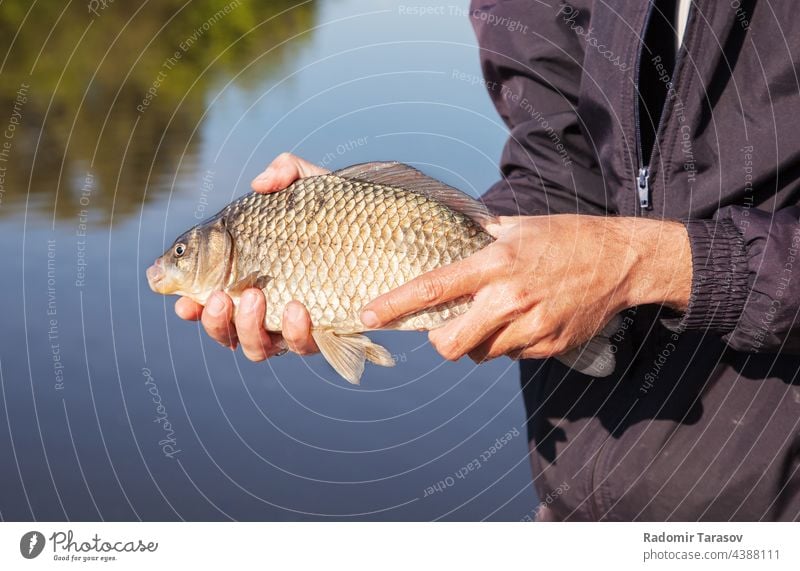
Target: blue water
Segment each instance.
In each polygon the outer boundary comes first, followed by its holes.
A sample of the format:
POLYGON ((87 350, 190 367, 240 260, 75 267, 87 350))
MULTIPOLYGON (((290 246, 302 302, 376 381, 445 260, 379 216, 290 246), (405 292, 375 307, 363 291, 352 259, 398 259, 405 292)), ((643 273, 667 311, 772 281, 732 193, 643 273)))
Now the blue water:
MULTIPOLYGON (((192 120, 172 137, 147 139, 142 130, 159 112, 166 120, 181 107, 180 98, 157 97, 135 124, 120 126, 120 145, 105 139, 115 129, 113 112, 103 133, 101 117, 112 107, 134 108, 141 97, 115 102, 105 95, 93 103, 90 87, 79 120, 92 113, 88 150, 51 165, 42 134, 48 121, 69 124, 78 112, 43 115, 54 90, 33 76, 8 166, 19 171, 15 191, 7 190, 0 205, 0 240, 4 252, 0 302, 0 517, 4 520, 298 520, 302 519, 471 520, 520 520, 535 508, 524 431, 525 418, 515 364, 504 358, 477 368, 471 361, 443 362, 420 333, 378 333, 373 337, 400 358, 393 370, 368 366, 360 387, 349 386, 320 358, 288 355, 257 365, 207 339, 197 325, 176 318, 170 300, 149 292, 143 270, 179 233, 248 190, 249 182, 275 154, 288 150, 332 169, 373 159, 405 161, 477 196, 493 181, 506 131, 479 83, 478 50, 461 1, 444 7, 444 15, 411 16, 400 2, 325 1, 314 5, 312 25, 284 42, 280 59, 250 56, 212 75, 199 89, 192 120), (166 152, 172 159, 152 162, 166 152)), ((97 19, 96 26, 116 26, 113 3, 97 19)), ((6 125, 13 109, 6 104, 0 114, 0 128, 6 125)), ((84 82, 88 86, 91 77, 65 75, 63 82, 84 82)), ((214 28, 198 41, 212 41, 214 28)))

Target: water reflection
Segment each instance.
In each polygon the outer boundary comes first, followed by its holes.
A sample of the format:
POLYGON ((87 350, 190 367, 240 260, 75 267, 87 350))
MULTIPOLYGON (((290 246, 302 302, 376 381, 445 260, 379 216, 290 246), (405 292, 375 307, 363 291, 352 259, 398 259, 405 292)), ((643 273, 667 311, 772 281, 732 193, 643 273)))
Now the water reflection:
MULTIPOLYGON (((0 146, 0 171, 3 206, 28 199, 34 207, 58 218, 70 216, 90 203, 80 204, 89 181, 93 188, 90 206, 108 215, 114 208, 115 218, 139 211, 143 200, 150 201, 169 186, 146 184, 173 173, 182 156, 189 164, 198 144, 197 127, 203 116, 208 88, 240 73, 245 64, 256 61, 247 72, 237 77, 237 85, 246 89, 275 69, 306 40, 316 9, 315 2, 233 0, 227 3, 211 0, 160 0, 156 2, 71 2, 55 9, 51 3, 32 3, 28 0, 5 0, 0 8, 0 54, 7 54, 0 70, 0 121, 3 131, 0 146)), ((0 216, 7 216, 11 209, 2 207, 0 216)))
POLYGON ((321 358, 288 356, 257 364, 216 345, 194 324, 177 319, 171 300, 151 293, 143 271, 176 235, 247 190, 249 181, 275 153, 288 150, 333 169, 370 160, 402 160, 475 194, 495 180, 497 158, 507 133, 481 86, 458 78, 480 74, 474 37, 462 9, 421 19, 400 10, 403 0, 321 0, 317 2, 201 0, 100 1, 59 2, 2 1, 0 10, 0 242, 7 253, 0 289, 0 501, 0 520, 345 519, 520 519, 537 505, 532 495, 516 367, 503 359, 477 368, 469 361, 444 363, 421 334, 380 332, 374 336, 402 361, 393 369, 371 368, 360 388, 348 387, 321 358), (461 479, 457 475, 494 445, 497 452, 478 470, 461 479), (427 488, 452 480, 457 484, 430 494, 427 488), (500 449, 494 444, 511 430, 515 436, 500 449))

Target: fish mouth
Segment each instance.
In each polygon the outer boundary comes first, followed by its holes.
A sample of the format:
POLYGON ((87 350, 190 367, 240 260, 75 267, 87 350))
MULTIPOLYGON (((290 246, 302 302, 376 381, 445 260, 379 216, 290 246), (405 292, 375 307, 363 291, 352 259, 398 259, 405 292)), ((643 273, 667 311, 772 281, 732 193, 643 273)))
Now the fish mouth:
POLYGON ((150 287, 153 292, 162 294, 166 293, 165 282, 166 272, 163 266, 163 261, 159 257, 146 271, 146 276, 150 287))

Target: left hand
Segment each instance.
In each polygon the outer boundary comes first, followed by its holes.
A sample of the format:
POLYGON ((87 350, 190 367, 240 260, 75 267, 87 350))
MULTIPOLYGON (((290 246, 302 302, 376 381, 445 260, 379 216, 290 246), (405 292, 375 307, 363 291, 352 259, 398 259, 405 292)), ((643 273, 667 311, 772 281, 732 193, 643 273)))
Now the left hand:
MULTIPOLYGON (((209 336, 224 346, 235 349, 240 342, 245 356, 252 361, 261 361, 277 354, 285 347, 294 352, 303 355, 317 352, 318 348, 311 335, 311 320, 306 308, 297 301, 289 302, 283 312, 281 335, 269 332, 265 329, 266 300, 263 292, 257 288, 249 288, 243 292, 239 309, 235 314, 233 300, 225 292, 214 292, 205 307, 186 297, 179 298, 174 307, 179 317, 188 320, 200 320, 209 336)), ((276 192, 284 189, 300 178, 325 174, 330 171, 289 153, 282 153, 258 176, 252 181, 251 186, 255 192, 262 193, 276 192)))
POLYGON ((462 297, 472 297, 474 302, 467 312, 429 333, 430 342, 444 358, 454 361, 468 353, 477 363, 506 354, 514 358, 544 358, 560 354, 589 340, 616 314, 628 307, 646 303, 662 303, 679 310, 686 310, 691 286, 691 258, 687 233, 681 223, 638 218, 619 218, 578 215, 555 215, 531 217, 500 217, 498 224, 486 228, 497 240, 470 257, 427 273, 374 300, 364 307, 360 317, 367 327, 378 328, 400 317, 462 297))

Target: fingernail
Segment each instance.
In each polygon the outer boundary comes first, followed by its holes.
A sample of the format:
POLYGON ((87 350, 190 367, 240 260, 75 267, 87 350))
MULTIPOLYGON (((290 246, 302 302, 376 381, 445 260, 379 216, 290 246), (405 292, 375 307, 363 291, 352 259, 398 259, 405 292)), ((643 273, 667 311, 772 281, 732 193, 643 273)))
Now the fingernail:
POLYGON ((360 317, 363 324, 369 327, 373 328, 379 326, 380 322, 377 315, 373 310, 367 310, 362 312, 360 317))
POLYGON ((241 302, 241 308, 244 313, 254 313, 257 301, 257 295, 253 292, 248 291, 243 294, 241 302))
POLYGON ((206 310, 213 316, 218 316, 222 314, 225 308, 225 304, 220 294, 214 294, 209 301, 206 310))

